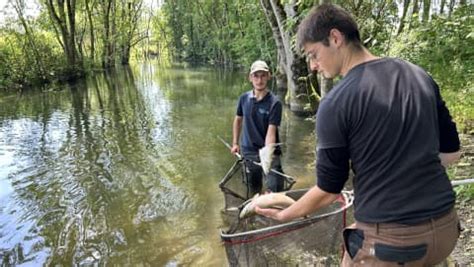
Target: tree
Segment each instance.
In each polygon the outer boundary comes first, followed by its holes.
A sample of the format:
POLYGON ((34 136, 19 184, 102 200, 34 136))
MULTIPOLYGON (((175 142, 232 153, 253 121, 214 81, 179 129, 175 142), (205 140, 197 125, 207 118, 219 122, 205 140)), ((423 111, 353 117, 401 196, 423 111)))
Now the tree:
POLYGON ((21 24, 24 30, 28 45, 28 50, 32 51, 35 64, 32 68, 36 68, 36 72, 39 76, 44 78, 46 76, 46 72, 42 58, 38 50, 35 38, 34 33, 30 28, 26 19, 24 15, 25 4, 24 0, 17 0, 14 2, 12 2, 14 8, 17 14, 21 24))
MULTIPOLYGON (((407 13, 409 5, 410 5, 410 0, 403 0, 402 13, 402 17, 401 15, 399 26, 396 34, 398 35, 403 31, 405 23, 407 13)), ((414 0, 416 1, 418 0, 414 0)))
MULTIPOLYGON (((324 75, 319 75, 319 78, 321 82, 319 83, 320 89, 320 95, 321 99, 323 97, 332 89, 333 85, 333 79, 328 79, 323 76, 324 75)), ((331 0, 320 0, 320 4, 324 4, 331 3, 331 0)))
POLYGON ((120 53, 121 63, 125 65, 129 64, 130 54, 131 48, 146 37, 149 34, 146 31, 140 34, 142 36, 137 36, 137 29, 138 23, 142 13, 143 1, 141 0, 135 0, 131 1, 127 0, 121 0, 121 8, 120 31, 120 53))
POLYGON ((287 77, 276 76, 279 80, 277 83, 281 86, 286 80, 289 96, 286 97, 288 103, 289 101, 290 110, 297 114, 306 114, 311 112, 307 110, 307 98, 302 96, 308 95, 309 88, 306 82, 300 78, 308 76, 308 71, 305 60, 296 49, 294 45, 294 39, 296 32, 296 23, 290 24, 287 22, 292 21, 294 22, 298 20, 298 15, 296 11, 296 1, 293 0, 286 4, 282 4, 276 0, 261 0, 260 2, 268 21, 270 24, 275 42, 278 49, 278 70, 287 77))
POLYGON ((115 10, 116 5, 115 4, 115 0, 105 0, 99 2, 101 7, 102 15, 103 30, 102 35, 102 57, 101 55, 102 66, 107 69, 113 67, 115 63, 115 34, 114 36, 115 30, 115 10))
POLYGON ((59 30, 61 38, 61 45, 64 51, 66 57, 67 67, 72 76, 76 76, 75 72, 76 73, 82 69, 82 61, 77 52, 76 41, 76 24, 75 16, 76 0, 46 0, 45 4, 49 12, 51 20, 59 30))
POLYGON ((95 60, 95 37, 94 22, 92 18, 92 9, 94 9, 95 5, 95 1, 91 2, 91 0, 85 0, 85 6, 87 17, 88 23, 89 21, 90 45, 90 58, 93 63, 95 60))
POLYGON ((423 10, 422 21, 424 22, 428 21, 430 17, 431 1, 432 0, 423 0, 423 10))

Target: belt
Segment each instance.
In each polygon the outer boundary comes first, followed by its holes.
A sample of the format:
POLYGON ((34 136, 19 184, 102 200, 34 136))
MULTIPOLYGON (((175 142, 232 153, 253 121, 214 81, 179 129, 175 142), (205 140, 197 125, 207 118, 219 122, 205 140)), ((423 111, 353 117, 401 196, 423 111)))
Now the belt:
POLYGON ((448 211, 436 216, 418 223, 414 224, 389 223, 368 223, 356 221, 357 228, 366 230, 377 229, 377 231, 382 229, 415 228, 426 228, 424 227, 430 228, 434 224, 440 225, 450 221, 457 217, 457 214, 454 208, 448 209, 448 211))

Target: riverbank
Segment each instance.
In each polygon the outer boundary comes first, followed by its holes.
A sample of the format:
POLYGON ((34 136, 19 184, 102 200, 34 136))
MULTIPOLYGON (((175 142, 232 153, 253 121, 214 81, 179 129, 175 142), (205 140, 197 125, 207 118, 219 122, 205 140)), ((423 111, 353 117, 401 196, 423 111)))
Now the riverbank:
MULTIPOLYGON (((450 257, 450 266, 470 266, 474 261, 474 237, 473 233, 474 229, 474 197, 473 199, 474 184, 462 186, 455 188, 458 197, 457 198, 456 206, 461 223, 462 231, 456 246, 450 257)), ((474 167, 473 163, 474 159, 474 135, 468 134, 460 135, 462 147, 462 156, 460 161, 454 166, 450 167, 448 171, 453 178, 460 179, 474 178, 474 167)))

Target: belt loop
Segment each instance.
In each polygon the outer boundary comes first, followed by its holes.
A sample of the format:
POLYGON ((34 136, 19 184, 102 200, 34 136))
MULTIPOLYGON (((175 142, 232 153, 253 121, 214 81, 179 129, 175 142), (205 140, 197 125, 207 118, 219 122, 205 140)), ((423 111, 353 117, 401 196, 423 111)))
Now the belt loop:
POLYGON ((379 223, 376 223, 376 233, 378 236, 379 232, 379 223))

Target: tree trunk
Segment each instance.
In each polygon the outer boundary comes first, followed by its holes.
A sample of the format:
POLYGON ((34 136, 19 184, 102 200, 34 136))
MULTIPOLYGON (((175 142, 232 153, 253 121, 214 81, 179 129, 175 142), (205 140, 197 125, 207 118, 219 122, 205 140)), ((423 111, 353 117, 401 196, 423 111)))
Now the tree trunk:
POLYGON ((70 74, 74 76, 77 75, 77 70, 80 69, 80 59, 77 53, 75 38, 75 7, 76 3, 75 0, 49 0, 45 2, 52 20, 59 28, 60 32, 67 63, 70 74))
POLYGON ((279 31, 278 24, 275 17, 270 4, 268 0, 259 0, 262 7, 272 31, 273 37, 275 41, 277 52, 277 60, 278 60, 276 68, 276 73, 273 75, 276 80, 276 87, 278 93, 284 98, 287 92, 288 86, 287 87, 286 64, 286 55, 284 46, 282 38, 279 31))
POLYGON ((423 13, 422 20, 423 22, 427 22, 429 20, 430 16, 431 0, 423 0, 423 13))
POLYGON ((333 79, 329 79, 325 78, 321 75, 320 76, 321 80, 320 84, 321 98, 322 98, 332 89, 333 85, 333 79))
POLYGON ((450 17, 453 11, 455 3, 455 0, 450 0, 449 6, 448 17, 450 17))
POLYGON ((130 56, 131 47, 129 45, 125 44, 123 44, 121 50, 121 64, 123 65, 127 65, 129 64, 130 56))
MULTIPOLYGON (((322 98, 332 89, 333 85, 333 79, 328 79, 323 76, 324 75, 318 74, 320 82, 319 84, 320 88, 320 97, 322 98)), ((323 4, 327 4, 331 3, 331 0, 320 0, 320 5, 323 4)))
MULTIPOLYGON (((128 65, 130 60, 130 56, 131 48, 143 40, 148 39, 148 30, 150 26, 151 14, 147 24, 147 28, 143 30, 142 34, 137 33, 139 18, 140 20, 143 4, 143 0, 135 0, 132 2, 128 2, 127 8, 122 8, 122 19, 120 29, 121 34, 120 43, 120 56, 122 65, 128 65)), ((144 46, 148 48, 148 45, 144 46)))
MULTIPOLYGON (((291 38, 295 33, 295 29, 287 29, 286 24, 286 20, 296 18, 297 14, 295 11, 295 3, 293 0, 284 7, 277 0, 261 0, 261 4, 265 11, 268 20, 271 24, 276 44, 278 48, 279 66, 280 71, 284 71, 286 75, 286 84, 289 91, 289 96, 285 97, 287 105, 289 102, 290 110, 296 114, 301 115, 307 114, 313 112, 308 109, 307 94, 308 96, 307 83, 301 78, 307 76, 308 72, 304 58, 303 58, 295 52, 291 45, 291 38)), ((279 83, 283 80, 279 77, 279 83)))
POLYGON ((406 15, 408 10, 408 8, 410 4, 410 0, 404 0, 403 2, 403 6, 402 15, 400 19, 400 23, 398 28, 397 31, 397 36, 402 32, 405 24, 406 15))
MULTIPOLYGON (((46 74, 43 62, 38 50, 35 39, 34 35, 31 31, 29 26, 24 16, 24 9, 25 5, 23 1, 16 1, 13 5, 14 9, 15 9, 21 24, 23 26, 29 47, 34 54, 33 59, 36 64, 32 67, 36 68, 35 73, 43 79, 45 79, 46 74)), ((24 51, 28 55, 30 51, 24 51)))
POLYGON ((412 28, 412 22, 413 24, 414 20, 418 20, 419 8, 419 1, 421 0, 414 0, 413 3, 412 14, 410 19, 409 20, 408 30, 412 28))
POLYGON ((110 17, 111 21, 111 35, 109 36, 110 40, 109 47, 109 56, 111 60, 111 67, 115 67, 115 62, 117 43, 117 35, 118 37, 117 30, 117 25, 116 21, 117 17, 117 7, 116 0, 112 0, 111 12, 112 12, 110 17))
POLYGON ((412 15, 419 14, 419 1, 421 0, 414 0, 413 4, 413 8, 412 15))
POLYGON ((91 7, 89 6, 90 0, 86 0, 85 4, 88 22, 89 22, 90 38, 90 59, 93 63, 95 60, 95 38, 93 22, 92 17, 91 7))
POLYGON ((108 68, 112 67, 112 62, 113 56, 111 53, 112 50, 111 47, 112 46, 111 41, 110 34, 111 36, 110 21, 110 17, 112 7, 114 0, 109 0, 105 3, 101 1, 103 8, 103 21, 104 25, 103 38, 102 59, 102 66, 107 69, 108 68))
POLYGON ((444 8, 446 4, 446 0, 441 0, 440 7, 440 14, 443 14, 444 12, 444 8))

